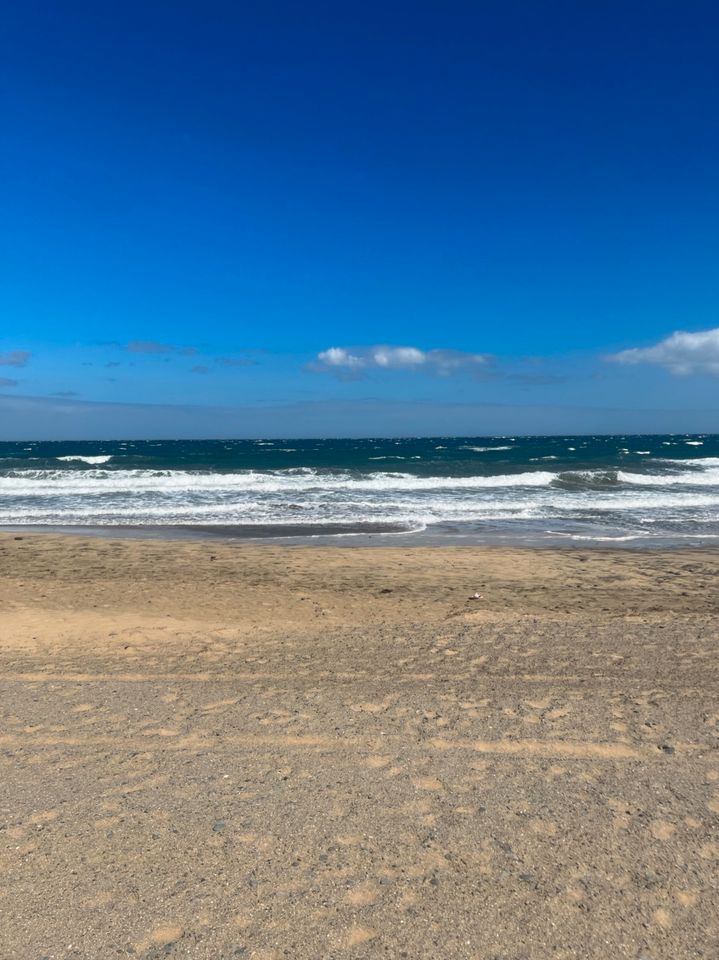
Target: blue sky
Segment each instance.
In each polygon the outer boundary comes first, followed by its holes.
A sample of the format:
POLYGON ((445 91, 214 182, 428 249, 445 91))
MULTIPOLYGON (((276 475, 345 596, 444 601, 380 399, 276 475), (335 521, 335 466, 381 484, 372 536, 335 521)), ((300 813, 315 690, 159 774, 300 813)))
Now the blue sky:
POLYGON ((78 436, 108 429, 118 435, 376 434, 383 432, 558 432, 585 429, 719 430, 719 74, 715 49, 719 12, 710 2, 651 2, 293 3, 26 3, 5 10, 2 49, 3 130, 0 307, 0 436, 78 436))

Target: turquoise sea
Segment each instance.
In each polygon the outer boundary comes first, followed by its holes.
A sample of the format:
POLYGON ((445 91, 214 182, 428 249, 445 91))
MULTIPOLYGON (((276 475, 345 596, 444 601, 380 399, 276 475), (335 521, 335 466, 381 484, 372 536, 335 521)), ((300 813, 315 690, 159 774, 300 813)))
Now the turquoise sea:
POLYGON ((719 435, 671 435, 663 436, 490 437, 317 440, 238 440, 54 442, 0 443, 0 526, 115 528, 168 535, 220 534, 230 536, 330 538, 336 542, 458 542, 652 546, 713 544, 719 540, 719 435))

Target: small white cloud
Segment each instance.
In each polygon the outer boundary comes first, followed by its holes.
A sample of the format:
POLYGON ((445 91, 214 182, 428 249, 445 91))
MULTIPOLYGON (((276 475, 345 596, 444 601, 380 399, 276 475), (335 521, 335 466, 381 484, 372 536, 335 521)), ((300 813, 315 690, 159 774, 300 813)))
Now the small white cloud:
POLYGON ((332 347, 327 350, 320 352, 317 357, 318 364, 328 367, 334 367, 354 369, 359 369, 368 365, 366 360, 362 357, 353 354, 344 348, 332 347))
POLYGON ((331 347, 317 355, 316 361, 310 365, 310 369, 317 371, 331 371, 348 373, 356 375, 371 369, 419 370, 426 369, 434 373, 445 375, 462 368, 485 366, 492 359, 486 355, 446 349, 435 349, 426 351, 410 346, 395 346, 378 345, 360 348, 331 347))
POLYGON ((386 368, 412 368, 420 366, 426 362, 428 355, 413 347, 387 347, 381 346, 372 348, 370 352, 370 359, 376 366, 386 368))
POLYGON ((719 327, 708 330, 692 333, 678 330, 652 347, 628 349, 606 357, 611 361, 626 365, 633 365, 646 363, 660 366, 677 375, 688 375, 696 373, 719 375, 719 327))
POLYGON ((440 375, 445 375, 459 369, 485 367, 490 364, 492 359, 491 355, 469 353, 447 349, 433 349, 426 354, 427 362, 433 366, 440 375))

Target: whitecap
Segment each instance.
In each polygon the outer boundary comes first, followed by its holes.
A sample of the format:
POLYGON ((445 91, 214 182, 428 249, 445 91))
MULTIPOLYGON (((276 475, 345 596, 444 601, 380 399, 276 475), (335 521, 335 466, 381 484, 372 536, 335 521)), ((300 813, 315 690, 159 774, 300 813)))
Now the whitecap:
POLYGON ((458 449, 476 452, 483 452, 506 451, 514 449, 514 447, 512 446, 481 447, 465 445, 466 446, 460 446, 458 449))
POLYGON ((719 457, 703 457, 699 458, 685 458, 681 459, 677 458, 660 458, 659 462, 680 465, 687 465, 707 468, 712 467, 719 466, 719 457))
POLYGON ((92 465, 97 465, 106 463, 112 459, 112 455, 85 456, 77 455, 68 455, 64 456, 59 456, 54 459, 68 462, 79 461, 92 465))
POLYGON ((710 487, 719 486, 719 469, 714 468, 701 471, 694 470, 671 474, 645 474, 617 471, 617 479, 624 483, 646 486, 701 486, 710 487))
POLYGON ((537 471, 489 476, 449 477, 434 476, 422 477, 400 472, 380 472, 357 475, 339 471, 320 471, 313 468, 261 472, 252 470, 231 473, 173 470, 162 471, 141 469, 108 471, 94 470, 69 472, 61 470, 16 470, 10 475, 0 476, 0 492, 36 496, 42 493, 56 495, 106 495, 112 493, 139 494, 143 492, 166 494, 213 492, 218 494, 249 493, 256 494, 305 491, 371 491, 375 492, 489 489, 515 487, 546 487, 555 478, 555 474, 543 471, 537 471))

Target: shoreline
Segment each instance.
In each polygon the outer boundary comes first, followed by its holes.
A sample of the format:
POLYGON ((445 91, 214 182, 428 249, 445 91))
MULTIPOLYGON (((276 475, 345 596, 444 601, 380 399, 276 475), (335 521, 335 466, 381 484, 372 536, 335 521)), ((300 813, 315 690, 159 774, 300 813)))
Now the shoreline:
POLYGON ((322 525, 208 525, 74 525, 0 524, 0 535, 9 534, 28 536, 41 535, 148 541, 213 541, 229 543, 295 547, 336 547, 419 548, 430 547, 499 548, 523 550, 578 550, 635 552, 646 554, 687 550, 719 551, 719 539, 704 535, 688 537, 642 537, 629 535, 617 537, 563 534, 549 532, 521 537, 517 534, 442 532, 429 529, 410 530, 389 524, 371 523, 354 525, 337 523, 322 525))
POLYGON ((157 594, 151 605, 182 609, 196 607, 215 617, 222 611, 245 618, 251 610, 256 620, 305 616, 304 600, 315 588, 323 598, 316 603, 342 619, 361 610, 363 615, 406 617, 409 603, 418 620, 491 612, 518 614, 586 614, 594 610, 613 617, 645 612, 719 613, 719 550, 707 548, 660 550, 629 550, 609 547, 524 547, 462 544, 414 545, 395 542, 376 550, 374 544, 347 547, 342 543, 279 543, 198 536, 174 539, 44 533, 0 533, 0 566, 6 586, 13 582, 20 584, 6 598, 15 604, 34 579, 38 596, 63 595, 63 606, 85 608, 92 592, 98 604, 106 604, 106 594, 128 610, 143 609, 149 591, 157 594), (119 578, 125 583, 122 596, 114 595, 119 578), (478 592, 483 601, 475 606, 469 599, 478 592))

